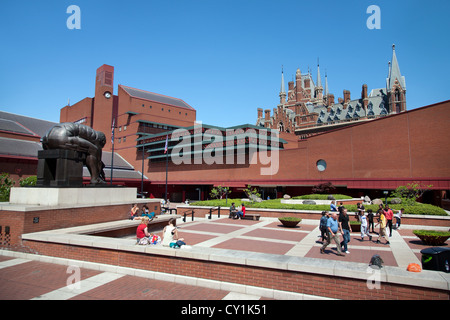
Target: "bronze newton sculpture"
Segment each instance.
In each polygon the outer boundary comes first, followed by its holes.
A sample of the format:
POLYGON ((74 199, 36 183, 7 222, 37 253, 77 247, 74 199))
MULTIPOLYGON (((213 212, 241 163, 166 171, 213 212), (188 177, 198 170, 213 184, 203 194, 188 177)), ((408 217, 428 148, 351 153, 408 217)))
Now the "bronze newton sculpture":
POLYGON ((71 164, 80 169, 80 163, 85 164, 91 175, 91 184, 95 185, 100 184, 105 184, 105 175, 103 170, 105 166, 102 160, 102 149, 107 141, 104 133, 82 124, 72 123, 62 123, 56 125, 49 130, 41 139, 43 149, 38 156, 39 160, 44 159, 47 163, 38 166, 38 185, 40 180, 42 185, 67 186, 74 186, 82 182, 82 166, 81 164, 81 173, 78 168, 76 173, 66 173, 72 170, 71 164), (56 183, 48 182, 41 182, 50 178, 59 182, 56 183), (59 169, 58 166, 65 167, 59 169))

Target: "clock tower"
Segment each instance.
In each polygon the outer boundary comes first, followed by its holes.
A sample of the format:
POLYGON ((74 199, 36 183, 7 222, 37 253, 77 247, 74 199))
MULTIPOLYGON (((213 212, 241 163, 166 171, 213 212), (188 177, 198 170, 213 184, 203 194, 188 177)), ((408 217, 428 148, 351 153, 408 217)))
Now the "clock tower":
POLYGON ((95 130, 104 132, 107 137, 107 145, 105 146, 105 150, 110 147, 111 141, 110 137, 113 118, 117 116, 117 103, 113 103, 117 98, 113 94, 114 67, 105 64, 97 69, 96 77, 95 90, 94 107, 92 110, 92 126, 95 130))

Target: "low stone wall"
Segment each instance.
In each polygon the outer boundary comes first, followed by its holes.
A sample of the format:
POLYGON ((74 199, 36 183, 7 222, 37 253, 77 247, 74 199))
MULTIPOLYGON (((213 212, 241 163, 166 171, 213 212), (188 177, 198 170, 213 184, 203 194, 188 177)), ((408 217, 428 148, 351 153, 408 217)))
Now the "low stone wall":
MULTIPOLYGON (((20 205, 5 203, 0 205, 0 247, 16 247, 21 245, 21 234, 71 227, 87 225, 104 222, 120 220, 124 220, 128 218, 132 202, 128 203, 109 205, 105 204, 76 206, 44 206, 20 205)), ((152 212, 160 215, 160 201, 152 199, 140 199, 135 201, 141 205, 146 204, 152 212)))

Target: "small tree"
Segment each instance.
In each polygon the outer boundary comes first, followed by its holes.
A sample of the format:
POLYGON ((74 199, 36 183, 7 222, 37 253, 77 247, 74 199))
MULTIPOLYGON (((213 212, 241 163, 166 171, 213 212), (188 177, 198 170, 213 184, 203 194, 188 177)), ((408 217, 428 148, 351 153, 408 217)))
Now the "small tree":
POLYGON ((256 199, 261 197, 260 193, 259 193, 257 188, 256 187, 252 189, 251 185, 248 185, 247 188, 243 189, 243 190, 247 197, 248 198, 253 202, 255 202, 256 199))
POLYGON ((314 186, 313 185, 312 192, 314 194, 329 194, 337 188, 330 182, 325 182, 327 183, 321 183, 314 186))
POLYGON ((231 193, 231 192, 229 189, 229 187, 225 187, 219 186, 217 187, 215 187, 211 190, 210 195, 212 198, 219 199, 223 199, 223 197, 231 193))
POLYGON ((398 187, 391 193, 391 197, 395 197, 402 198, 404 203, 407 205, 415 205, 417 199, 421 197, 426 191, 430 189, 433 185, 426 185, 416 182, 412 182, 414 183, 409 183, 405 186, 400 186, 398 187))
POLYGON ((10 192, 11 188, 16 183, 10 177, 8 173, 1 173, 0 176, 0 202, 8 202, 10 198, 10 192))
POLYGON ((36 186, 37 180, 37 176, 31 176, 29 177, 20 179, 19 182, 20 187, 25 187, 30 186, 28 187, 35 186, 36 186))

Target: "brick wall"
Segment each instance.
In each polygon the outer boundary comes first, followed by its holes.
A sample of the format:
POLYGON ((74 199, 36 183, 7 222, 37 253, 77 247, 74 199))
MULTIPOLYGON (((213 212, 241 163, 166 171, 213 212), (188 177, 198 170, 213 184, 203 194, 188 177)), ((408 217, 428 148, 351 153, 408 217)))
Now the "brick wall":
MULTIPOLYGON (((84 225, 127 219, 131 208, 131 204, 122 204, 120 205, 114 205, 56 209, 25 211, 20 211, 0 210, 0 225, 2 228, 3 241, 0 241, 0 247, 20 245, 22 234, 84 225), (9 241, 5 241, 6 234, 4 230, 9 226, 9 233, 8 237, 9 241)), ((149 208, 157 214, 160 214, 160 202, 148 202, 149 208)))

